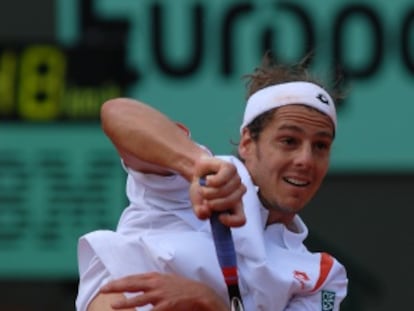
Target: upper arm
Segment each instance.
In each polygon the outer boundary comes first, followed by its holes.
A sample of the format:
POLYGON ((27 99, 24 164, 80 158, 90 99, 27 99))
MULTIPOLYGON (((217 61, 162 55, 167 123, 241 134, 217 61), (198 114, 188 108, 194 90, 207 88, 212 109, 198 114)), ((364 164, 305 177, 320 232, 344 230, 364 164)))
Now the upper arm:
MULTIPOLYGON (((92 300, 87 309, 87 311, 112 311, 116 310, 112 308, 111 304, 118 301, 126 299, 125 298, 125 296, 121 293, 114 293, 104 294, 100 293, 92 300)), ((131 309, 122 309, 125 311, 134 311, 137 309, 133 308, 129 308, 131 309)))
POLYGON ((104 132, 112 142, 127 165, 135 170, 149 173, 164 174, 168 174, 169 170, 181 175, 188 180, 192 178, 194 166, 197 160, 205 154, 204 150, 191 140, 186 129, 182 126, 171 120, 164 114, 148 105, 135 100, 123 98, 118 98, 107 101, 103 104, 101 110, 101 120, 102 128, 104 132))
POLYGON ((120 150, 118 150, 119 153, 125 165, 130 168, 136 171, 147 174, 155 174, 165 176, 170 175, 173 173, 171 171, 166 168, 149 163, 141 160, 124 151, 120 150))

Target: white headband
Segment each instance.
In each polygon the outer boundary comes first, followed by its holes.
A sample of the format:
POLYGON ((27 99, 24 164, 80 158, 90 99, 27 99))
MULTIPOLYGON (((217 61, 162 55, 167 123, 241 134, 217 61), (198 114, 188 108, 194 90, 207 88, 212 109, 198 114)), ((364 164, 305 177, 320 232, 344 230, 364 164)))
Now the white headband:
POLYGON ((259 115, 274 108, 294 104, 300 104, 310 106, 327 115, 333 121, 335 132, 337 126, 337 122, 335 106, 334 102, 329 94, 321 87, 313 83, 300 81, 272 85, 264 88, 251 95, 248 100, 246 106, 242 124, 240 128, 240 132, 259 115))

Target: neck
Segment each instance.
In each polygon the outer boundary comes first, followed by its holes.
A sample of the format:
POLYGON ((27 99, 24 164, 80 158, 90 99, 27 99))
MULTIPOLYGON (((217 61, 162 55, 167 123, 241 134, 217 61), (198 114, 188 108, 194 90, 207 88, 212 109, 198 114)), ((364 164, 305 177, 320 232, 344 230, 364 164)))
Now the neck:
POLYGON ((272 204, 261 195, 260 191, 259 190, 258 195, 259 199, 264 207, 269 211, 268 219, 267 220, 266 225, 270 225, 276 223, 283 223, 287 228, 291 228, 293 224, 292 223, 294 217, 296 213, 287 210, 282 208, 278 205, 276 204, 272 204))

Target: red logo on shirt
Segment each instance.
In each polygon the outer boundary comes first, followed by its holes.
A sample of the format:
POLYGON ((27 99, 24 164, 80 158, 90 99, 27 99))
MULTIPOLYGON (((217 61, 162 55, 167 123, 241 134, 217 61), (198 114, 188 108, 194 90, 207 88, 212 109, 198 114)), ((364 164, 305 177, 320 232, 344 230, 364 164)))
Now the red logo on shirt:
POLYGON ((306 273, 304 272, 295 270, 293 273, 295 279, 300 282, 301 286, 302 291, 303 290, 305 286, 305 282, 309 281, 310 279, 306 273))

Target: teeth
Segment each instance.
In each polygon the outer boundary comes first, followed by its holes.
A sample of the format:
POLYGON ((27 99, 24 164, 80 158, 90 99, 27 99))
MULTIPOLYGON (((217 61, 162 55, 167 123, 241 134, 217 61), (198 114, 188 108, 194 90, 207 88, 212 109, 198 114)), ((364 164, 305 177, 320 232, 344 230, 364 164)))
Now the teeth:
POLYGON ((293 178, 285 178, 285 182, 286 180, 287 182, 296 186, 305 186, 309 184, 309 182, 300 180, 293 178))

